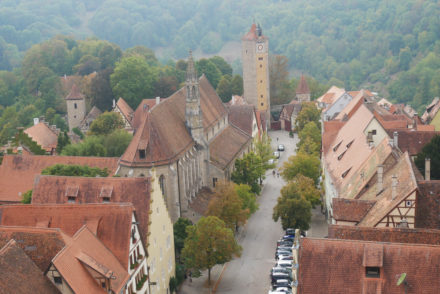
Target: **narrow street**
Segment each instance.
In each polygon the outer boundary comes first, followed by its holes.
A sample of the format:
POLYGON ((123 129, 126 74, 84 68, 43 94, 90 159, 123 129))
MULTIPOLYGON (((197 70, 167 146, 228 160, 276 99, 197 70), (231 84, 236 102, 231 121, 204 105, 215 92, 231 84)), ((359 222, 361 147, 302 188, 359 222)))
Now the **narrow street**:
MULTIPOLYGON (((280 177, 274 177, 270 169, 266 175, 266 179, 264 182, 264 188, 259 199, 259 209, 248 221, 247 225, 242 231, 239 237, 239 242, 243 248, 243 252, 242 256, 226 264, 222 277, 217 289, 216 293, 253 293, 267 293, 270 289, 270 281, 269 277, 270 269, 274 266, 275 262, 274 256, 276 245, 276 241, 282 236, 283 232, 280 222, 275 223, 272 219, 272 210, 275 205, 281 189, 285 184, 284 180, 280 177)), ((282 166, 283 161, 287 161, 288 157, 295 154, 296 145, 299 139, 296 134, 294 140, 288 136, 288 132, 284 131, 273 131, 268 133, 272 139, 272 146, 275 151, 279 143, 285 145, 285 152, 280 152, 281 156, 277 164, 277 169, 282 166)), ((327 224, 317 208, 313 214, 312 227, 309 232, 309 236, 322 237, 327 235, 327 224)))

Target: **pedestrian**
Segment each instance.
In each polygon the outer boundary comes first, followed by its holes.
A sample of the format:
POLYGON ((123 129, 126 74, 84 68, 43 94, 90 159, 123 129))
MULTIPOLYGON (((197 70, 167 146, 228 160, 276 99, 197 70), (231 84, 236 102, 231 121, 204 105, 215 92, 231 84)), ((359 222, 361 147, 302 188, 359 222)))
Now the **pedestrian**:
POLYGON ((277 143, 279 139, 277 136, 277 143))
POLYGON ((273 176, 275 177, 276 172, 277 171, 273 170, 273 176))
POLYGON ((280 175, 278 171, 277 174, 278 179, 280 175))
POLYGON ((193 272, 189 271, 189 280, 191 284, 192 282, 192 273, 193 272))

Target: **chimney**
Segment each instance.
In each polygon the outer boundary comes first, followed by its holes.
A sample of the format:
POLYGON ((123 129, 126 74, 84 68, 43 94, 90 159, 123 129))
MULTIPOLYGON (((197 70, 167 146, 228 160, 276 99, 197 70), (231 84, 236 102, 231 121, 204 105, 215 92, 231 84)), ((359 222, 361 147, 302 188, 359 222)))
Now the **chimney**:
POLYGON ((377 168, 377 194, 381 193, 383 189, 383 165, 378 165, 377 168))
POLYGON ((430 167, 431 169, 430 160, 431 162, 430 158, 425 158, 425 179, 426 181, 430 181, 430 167))
POLYGON ((396 190, 397 186, 397 177, 398 176, 394 175, 392 177, 392 200, 394 200, 395 199, 397 195, 396 196, 397 192, 396 190))
POLYGON ((112 105, 113 105, 112 108, 115 108, 116 106, 115 98, 114 100, 113 98, 112 105))
POLYGON ((156 97, 156 104, 157 106, 160 102, 160 97, 156 97))
POLYGON ((39 118, 33 118, 34 125, 37 125, 39 122, 39 118))
POLYGON ((413 115, 413 128, 416 129, 417 129, 417 120, 418 114, 416 111, 413 115))
POLYGON ((398 148, 398 132, 396 131, 394 132, 393 133, 393 147, 398 148))

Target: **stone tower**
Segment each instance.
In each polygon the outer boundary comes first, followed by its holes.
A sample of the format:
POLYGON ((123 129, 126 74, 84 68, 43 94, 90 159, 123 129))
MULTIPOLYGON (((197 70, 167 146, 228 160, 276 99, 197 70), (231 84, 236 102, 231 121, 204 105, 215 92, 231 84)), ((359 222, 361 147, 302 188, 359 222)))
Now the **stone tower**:
POLYGON ((194 62, 191 51, 190 50, 188 61, 185 86, 186 86, 186 106, 185 108, 186 124, 193 138, 198 144, 202 144, 204 140, 203 131, 203 124, 201 108, 200 104, 199 81, 195 67, 194 62))
POLYGON ((85 99, 84 95, 79 91, 78 87, 74 84, 68 96, 65 98, 67 106, 68 125, 71 132, 74 127, 79 127, 86 114, 86 110, 85 99))
POLYGON ((308 102, 311 100, 311 96, 309 87, 305 78, 304 75, 301 75, 300 81, 296 90, 296 99, 300 102, 308 102))
POLYGON ((255 106, 257 110, 266 113, 266 122, 270 122, 270 106, 269 63, 269 45, 268 38, 263 35, 260 25, 252 24, 250 31, 242 37, 242 56, 243 72, 244 94, 244 99, 250 104, 255 106))

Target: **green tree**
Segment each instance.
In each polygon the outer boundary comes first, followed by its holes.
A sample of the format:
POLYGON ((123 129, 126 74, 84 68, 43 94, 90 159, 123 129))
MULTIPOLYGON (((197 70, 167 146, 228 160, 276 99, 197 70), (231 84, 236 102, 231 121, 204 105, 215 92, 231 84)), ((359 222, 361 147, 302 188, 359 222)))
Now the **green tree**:
POLYGON ((109 134, 118 129, 122 129, 125 125, 121 117, 118 113, 114 112, 104 112, 95 119, 92 123, 89 131, 90 135, 105 135, 109 134))
POLYGON ((67 134, 67 132, 60 132, 58 136, 57 145, 57 153, 60 154, 65 146, 70 144, 70 140, 67 134))
POLYGON ((299 137, 300 141, 298 147, 300 147, 307 138, 310 138, 315 144, 319 146, 321 143, 321 132, 314 121, 309 121, 303 128, 299 133, 299 137))
POLYGON ((102 138, 102 143, 104 147, 106 150, 106 156, 111 157, 119 157, 124 153, 131 141, 133 136, 129 133, 123 129, 118 129, 107 135, 102 138))
POLYGON ((184 242, 187 237, 187 234, 186 229, 188 226, 192 226, 193 224, 189 219, 180 217, 177 221, 173 226, 174 234, 174 245, 176 253, 176 255, 179 259, 181 251, 184 247, 184 242))
POLYGON ((113 72, 113 68, 108 68, 97 73, 95 77, 91 79, 90 92, 91 104, 97 107, 101 110, 110 110, 112 106, 112 102, 115 97, 113 94, 112 89, 110 83, 110 77, 113 72))
POLYGON ((217 68, 221 71, 222 75, 227 75, 232 76, 232 72, 233 72, 232 68, 222 57, 218 56, 214 56, 209 59, 211 62, 215 64, 217 68))
POLYGON ((260 159, 262 164, 262 168, 263 170, 261 174, 261 178, 260 179, 265 177, 263 173, 267 170, 275 167, 275 163, 271 164, 269 164, 269 160, 274 158, 272 151, 271 142, 271 138, 265 132, 259 136, 258 136, 254 139, 255 153, 260 159))
POLYGON ((32 190, 30 190, 28 191, 23 194, 22 193, 22 198, 21 203, 26 204, 31 204, 32 198, 32 190))
POLYGON ((440 178, 440 135, 435 135, 428 144, 425 145, 422 149, 416 156, 415 163, 417 167, 423 175, 425 171, 425 159, 430 157, 431 165, 430 176, 432 180, 439 180, 440 178))
POLYGON ((320 143, 318 144, 310 137, 306 137, 305 139, 300 141, 298 144, 298 153, 305 153, 309 155, 313 155, 314 156, 319 157, 321 148, 320 147, 320 143))
POLYGON ((102 139, 97 136, 88 136, 85 140, 76 144, 71 144, 64 147, 61 155, 74 156, 95 156, 102 157, 106 156, 106 150, 102 143, 102 139))
POLYGON ((110 174, 107 169, 102 169, 95 167, 90 167, 86 165, 83 166, 79 165, 73 165, 55 164, 57 165, 50 166, 42 170, 41 174, 44 175, 72 176, 93 177, 106 177, 110 174))
POLYGON ((187 227, 187 232, 188 236, 185 241, 184 247, 182 251, 182 257, 187 267, 197 270, 208 269, 208 284, 210 284, 211 272, 212 267, 217 264, 223 264, 231 260, 234 255, 241 255, 241 248, 235 240, 232 230, 226 227, 225 222, 214 216, 210 216, 206 217, 202 217, 196 225, 187 227))
POLYGON ((239 96, 243 95, 243 79, 241 75, 235 74, 232 79, 231 84, 231 89, 232 95, 239 95, 239 96))
POLYGON ((281 174, 283 178, 287 181, 289 181, 299 174, 301 174, 314 180, 315 186, 318 182, 320 174, 320 161, 318 157, 304 153, 299 153, 290 157, 289 157, 288 161, 284 162, 281 174))
POLYGON ((319 129, 320 127, 320 122, 319 124, 320 116, 320 112, 313 102, 309 102, 307 103, 303 103, 302 106, 301 110, 298 115, 295 124, 296 124, 297 132, 299 133, 304 127, 307 123, 311 122, 315 122, 315 123, 319 129))
POLYGON ((287 57, 279 55, 275 55, 270 57, 269 71, 270 87, 270 95, 272 104, 275 105, 288 104, 294 97, 292 90, 290 89, 289 82, 288 61, 287 57))
POLYGON ((228 75, 224 75, 218 84, 216 92, 217 92, 223 103, 229 102, 230 101, 232 97, 231 84, 231 77, 228 75))
POLYGON ((206 216, 215 216, 224 221, 227 227, 234 231, 241 225, 245 224, 249 211, 243 209, 243 200, 239 196, 235 188, 235 184, 231 182, 220 182, 215 185, 214 194, 210 200, 206 214, 206 216))
POLYGON ((231 175, 231 179, 234 183, 239 184, 245 184, 249 185, 254 193, 259 194, 261 190, 259 183, 259 179, 264 173, 263 164, 260 157, 259 157, 253 152, 251 152, 246 154, 243 158, 238 158, 235 162, 235 169, 231 175))
POLYGON ((256 200, 256 197, 252 190, 250 186, 245 184, 235 184, 235 189, 238 195, 241 199, 243 204, 242 207, 244 211, 245 209, 248 213, 248 217, 250 217, 250 215, 254 213, 258 210, 259 206, 256 200))
POLYGON ((199 75, 204 74, 206 75, 206 77, 209 81, 213 87, 214 89, 218 87, 217 86, 222 76, 221 72, 214 63, 207 59, 203 58, 198 61, 197 61, 196 65, 197 71, 199 75))

